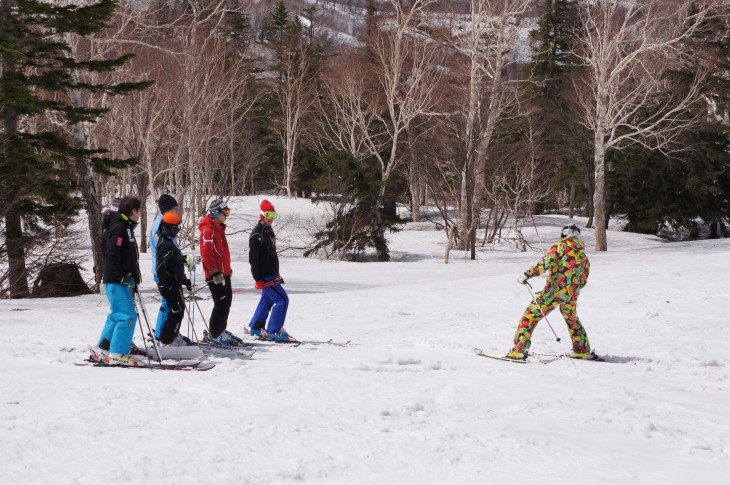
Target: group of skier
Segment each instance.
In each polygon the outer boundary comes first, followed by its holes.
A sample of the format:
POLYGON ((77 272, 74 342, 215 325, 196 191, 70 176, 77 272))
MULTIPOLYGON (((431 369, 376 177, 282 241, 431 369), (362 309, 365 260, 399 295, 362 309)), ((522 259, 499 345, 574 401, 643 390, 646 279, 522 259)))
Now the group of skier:
MULTIPOLYGON (((103 238, 104 262, 103 280, 111 308, 97 346, 91 357, 110 365, 133 365, 147 356, 132 343, 137 316, 135 299, 141 278, 138 262, 138 249, 134 234, 141 212, 141 200, 127 195, 105 213, 103 238)), ((526 360, 529 354, 532 333, 540 320, 558 306, 565 320, 572 340, 572 351, 565 355, 572 358, 592 360, 598 358, 591 350, 586 332, 576 313, 578 296, 588 279, 590 266, 577 225, 569 225, 562 228, 560 241, 553 245, 541 260, 518 278, 518 283, 528 285, 529 278, 546 274, 548 279, 543 290, 534 295, 518 325, 512 348, 504 358, 514 360, 526 360)), ((194 358, 203 356, 200 347, 178 332, 185 313, 185 287, 192 298, 193 286, 185 271, 186 267, 193 272, 198 259, 181 255, 177 238, 181 222, 177 201, 166 193, 158 200, 159 212, 150 229, 153 276, 160 293, 161 303, 154 333, 161 358, 194 358)), ((259 222, 251 232, 249 239, 249 262, 256 289, 263 291, 249 326, 249 334, 256 338, 280 342, 293 340, 284 329, 289 300, 280 275, 275 234, 271 225, 278 215, 269 200, 263 200, 260 206, 259 222)), ((242 341, 226 329, 233 296, 231 281, 231 258, 225 231, 227 218, 232 213, 224 201, 217 199, 209 204, 207 213, 198 223, 200 238, 200 259, 214 304, 202 342, 212 345, 230 346, 242 341)))
MULTIPOLYGON (((152 260, 152 273, 160 294, 161 303, 154 331, 154 352, 142 350, 132 343, 138 316, 137 309, 138 287, 142 280, 139 264, 139 252, 134 232, 141 214, 141 200, 128 195, 106 210, 103 219, 102 245, 104 256, 103 284, 111 308, 97 346, 92 349, 92 359, 108 365, 136 365, 150 357, 185 359, 203 357, 199 346, 179 333, 186 310, 184 287, 193 298, 193 284, 186 274, 186 269, 193 272, 197 261, 201 262, 214 304, 203 339, 206 344, 217 346, 235 346, 242 341, 226 329, 233 295, 231 283, 231 258, 225 231, 227 217, 232 213, 224 201, 217 199, 210 203, 206 214, 198 223, 200 238, 200 257, 183 256, 177 238, 181 223, 178 204, 174 197, 164 194, 158 199, 159 213, 151 225, 149 237, 152 260)), ((251 335, 259 339, 284 342, 293 340, 283 328, 289 302, 279 271, 275 234, 271 226, 278 215, 269 200, 263 200, 260 206, 259 222, 249 237, 249 261, 256 288, 262 291, 261 298, 249 326, 251 335)), ((143 303, 138 303, 146 318, 143 303)))

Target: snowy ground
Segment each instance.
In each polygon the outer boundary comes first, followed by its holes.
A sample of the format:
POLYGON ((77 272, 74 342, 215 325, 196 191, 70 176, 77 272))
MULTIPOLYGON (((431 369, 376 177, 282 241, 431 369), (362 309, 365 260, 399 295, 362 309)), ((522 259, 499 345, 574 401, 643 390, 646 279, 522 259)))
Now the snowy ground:
MULTIPOLYGON (((730 389, 726 316, 730 297, 730 240, 672 243, 641 235, 609 232, 609 252, 593 252, 593 232, 584 231, 592 266, 589 284, 581 294, 579 312, 594 348, 612 363, 560 361, 522 365, 476 357, 472 347, 501 355, 509 349, 517 322, 530 296, 516 281, 518 275, 539 259, 541 252, 514 253, 502 247, 483 252, 475 263, 454 251, 449 265, 443 265, 444 233, 413 224, 392 237, 393 263, 339 263, 301 258, 296 251, 285 251, 280 262, 291 300, 287 330, 301 339, 353 340, 351 347, 313 346, 266 348, 249 361, 216 357, 217 367, 209 372, 174 372, 76 367, 86 353, 61 351, 95 344, 108 310, 105 296, 44 300, 0 301, 0 484, 164 483, 169 484, 498 484, 726 484, 730 470, 730 389)), ((258 300, 248 270, 245 231, 231 237, 234 259, 234 287, 246 290, 235 294, 229 329, 240 335, 258 300)), ((282 244, 299 247, 318 212, 308 201, 272 200, 283 217, 277 223, 282 244)), ((568 351, 566 327, 557 312, 549 318, 564 343, 557 343, 544 321, 535 332, 532 350, 545 353, 568 351)), ((237 202, 228 233, 250 229, 257 215, 255 197, 237 202)), ((567 218, 546 215, 537 219, 541 237, 552 242, 567 218)), ((149 277, 143 288, 150 314, 157 314, 149 277)), ((540 246, 533 229, 525 228, 530 241, 540 246)), ((149 273, 149 257, 143 254, 143 271, 149 273)))

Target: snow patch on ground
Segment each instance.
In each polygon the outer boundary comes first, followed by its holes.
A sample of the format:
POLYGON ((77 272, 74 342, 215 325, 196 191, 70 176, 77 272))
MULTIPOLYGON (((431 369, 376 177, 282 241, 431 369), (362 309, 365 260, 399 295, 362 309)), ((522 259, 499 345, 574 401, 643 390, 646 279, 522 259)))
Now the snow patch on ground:
MULTIPOLYGON (((302 258, 294 248, 281 254, 281 269, 291 301, 286 328, 299 339, 352 341, 351 346, 262 346, 251 360, 215 357, 216 368, 205 373, 92 368, 72 365, 85 357, 84 348, 97 340, 109 307, 103 294, 64 299, 0 301, 0 435, 0 483, 46 484, 150 483, 173 484, 413 484, 522 482, 554 485, 578 480, 598 484, 725 484, 730 467, 730 374, 727 356, 729 338, 720 321, 730 299, 730 281, 725 263, 730 256, 730 239, 668 244, 647 236, 609 231, 609 252, 594 252, 593 230, 584 230, 592 272, 577 309, 594 348, 611 362, 601 363, 566 360, 520 365, 475 357, 473 346, 499 356, 509 349, 516 325, 531 296, 516 282, 517 276, 537 261, 568 221, 565 216, 537 216, 539 239, 530 225, 522 229, 535 250, 517 254, 502 244, 479 251, 477 262, 454 250, 448 265, 443 264, 445 231, 404 230, 389 237, 394 263, 351 263, 302 258)), ((242 335, 258 300, 247 264, 247 232, 257 222, 260 197, 233 199, 229 228, 235 293, 228 329, 242 335)), ((282 217, 274 224, 282 246, 299 247, 325 211, 307 201, 269 197, 282 217)), ((559 344, 543 321, 534 333, 533 351, 556 354, 568 350, 568 334, 561 317, 554 312, 548 319, 562 340, 559 344)), ((154 319, 157 305, 148 254, 142 254, 142 296, 154 319)), ((210 300, 200 301, 206 320, 212 307, 210 300)), ((196 312, 196 330, 203 330, 201 316, 196 312)))

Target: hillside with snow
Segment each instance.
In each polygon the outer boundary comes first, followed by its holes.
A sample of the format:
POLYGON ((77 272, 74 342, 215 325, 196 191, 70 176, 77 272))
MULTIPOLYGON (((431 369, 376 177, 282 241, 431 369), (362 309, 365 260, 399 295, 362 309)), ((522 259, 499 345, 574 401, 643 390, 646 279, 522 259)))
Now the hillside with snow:
MULTIPOLYGON (((390 237, 391 263, 356 263, 302 258, 302 251, 325 213, 307 200, 271 199, 281 216, 275 223, 283 277, 291 300, 285 329, 301 340, 351 341, 349 345, 260 346, 250 360, 218 353, 209 358, 218 365, 207 373, 78 367, 98 338, 109 308, 104 295, 61 299, 0 300, 0 434, 0 484, 47 484, 151 483, 160 484, 462 484, 491 483, 562 484, 725 484, 730 470, 730 366, 724 316, 730 299, 730 239, 669 243, 652 236, 608 231, 609 252, 594 252, 592 230, 583 230, 592 271, 577 308, 593 347, 607 362, 542 359, 523 365, 477 357, 473 347, 501 356, 509 349, 518 321, 531 297, 516 278, 539 259, 569 219, 562 216, 537 216, 538 237, 531 225, 522 229, 533 249, 519 254, 504 243, 482 249, 474 262, 456 250, 444 265, 445 234, 424 223, 408 224, 390 237)), ((259 299, 248 268, 247 233, 257 221, 259 197, 234 198, 228 230, 233 262, 234 299, 228 329, 241 336, 259 299)), ((563 342, 557 343, 544 320, 535 331, 532 350, 543 354, 569 351, 568 332, 557 311, 548 319, 563 342)), ((142 254, 142 292, 149 315, 156 318, 157 293, 151 278, 149 254, 142 254)), ((206 319, 213 305, 203 288, 200 303, 206 319)), ((184 321, 181 332, 192 334, 184 321)))

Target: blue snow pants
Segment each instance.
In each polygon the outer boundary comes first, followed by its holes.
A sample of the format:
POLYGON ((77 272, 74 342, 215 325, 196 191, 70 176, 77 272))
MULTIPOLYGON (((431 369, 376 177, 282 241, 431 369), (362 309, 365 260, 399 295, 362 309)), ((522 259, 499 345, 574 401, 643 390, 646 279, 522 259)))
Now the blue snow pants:
MULTIPOLYGON (((159 340, 161 335, 162 329, 170 311, 169 306, 165 298, 160 294, 161 302, 157 319, 155 329, 155 337, 159 340)), ((154 277, 155 283, 159 283, 158 277, 154 277)))
MULTIPOLYGON (((251 328, 259 328, 269 320, 266 332, 270 334, 278 332, 284 326, 289 302, 288 296, 282 285, 264 286, 260 300, 249 326, 251 328), (268 318, 271 311, 270 319, 268 318)), ((276 276, 265 276, 263 281, 268 282, 276 280, 276 276)))
POLYGON ((110 342, 110 347, 109 352, 114 353, 125 354, 129 353, 134 334, 137 317, 131 289, 127 286, 123 284, 109 283, 105 283, 106 294, 110 304, 111 309, 102 332, 99 344, 105 339, 110 342))

